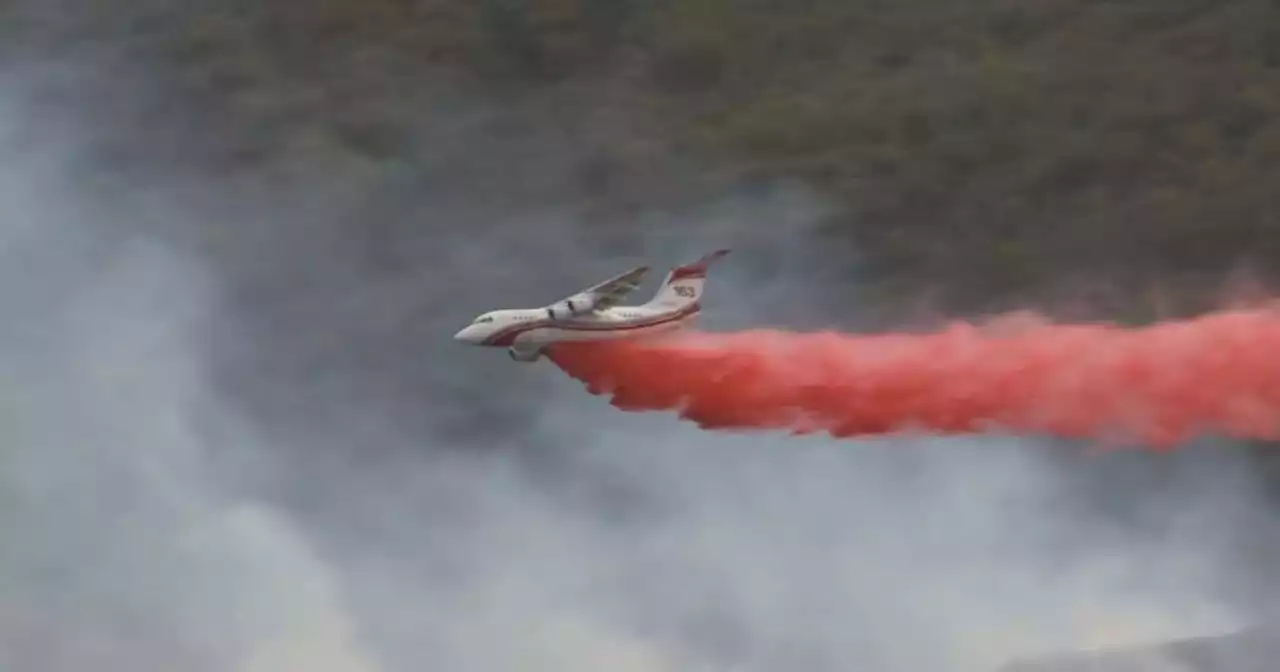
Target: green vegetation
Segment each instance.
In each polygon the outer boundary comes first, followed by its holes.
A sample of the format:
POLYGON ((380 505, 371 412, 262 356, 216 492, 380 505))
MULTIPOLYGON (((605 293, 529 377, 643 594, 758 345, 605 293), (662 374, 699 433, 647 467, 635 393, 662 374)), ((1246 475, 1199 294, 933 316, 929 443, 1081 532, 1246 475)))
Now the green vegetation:
MULTIPOLYGON (((716 171, 746 178, 799 178, 848 207, 827 228, 835 243, 857 249, 888 296, 942 288, 944 304, 956 309, 998 308, 1076 295, 1087 285, 1119 289, 1127 314, 1144 314, 1145 297, 1156 290, 1177 298, 1177 311, 1216 297, 1231 273, 1245 268, 1266 279, 1280 264, 1280 121, 1280 3, 1273 0, 906 0, 422 0, 272 0, 261 3, 221 2, 174 17, 172 10, 97 18, 136 40, 173 71, 184 92, 208 104, 231 145, 223 158, 235 165, 267 161, 282 147, 329 144, 378 163, 413 159, 412 131, 424 123, 423 101, 442 86, 502 100, 565 99, 545 115, 590 114, 603 89, 626 105, 629 125, 593 151, 613 166, 664 160, 628 151, 626 136, 640 117, 650 136, 716 171)), ((40 16, 10 22, 35 35, 40 16)))
POLYGON ((973 306, 1020 297, 1086 278, 1141 290, 1155 284, 1205 286, 1216 293, 1229 272, 1245 264, 1263 272, 1278 267, 1280 226, 1275 221, 1280 140, 1280 3, 1261 0, 1088 2, 1079 0, 939 2, 793 2, 697 0, 679 3, 660 17, 651 39, 659 64, 691 60, 699 66, 664 70, 699 73, 693 87, 657 86, 670 125, 701 151, 769 175, 801 176, 841 198, 850 208, 835 229, 876 258, 885 251, 894 268, 922 285, 947 284, 957 304, 973 306))

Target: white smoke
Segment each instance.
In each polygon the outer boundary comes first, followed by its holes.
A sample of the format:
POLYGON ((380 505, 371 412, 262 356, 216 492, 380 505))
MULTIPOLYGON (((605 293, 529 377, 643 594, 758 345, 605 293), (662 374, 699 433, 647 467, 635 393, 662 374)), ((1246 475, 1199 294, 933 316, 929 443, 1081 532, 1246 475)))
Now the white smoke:
POLYGON ((75 133, 36 134, 37 119, 10 93, 0 154, 0 300, 5 444, 0 451, 0 515, 7 537, 0 570, 0 662, 14 670, 226 670, 232 672, 575 671, 800 670, 989 670, 1010 658, 1050 650, 1134 642, 1228 628, 1247 615, 1218 585, 1236 566, 1227 546, 1255 497, 1243 466, 1224 456, 1203 472, 1172 472, 1168 493, 1142 494, 1132 479, 1116 476, 1092 494, 1083 477, 1107 472, 1054 459, 1036 442, 990 437, 944 440, 904 436, 864 442, 704 433, 671 418, 630 416, 614 411, 547 366, 518 367, 500 353, 461 349, 447 338, 476 311, 571 290, 644 254, 673 263, 727 242, 741 252, 713 278, 706 310, 721 324, 847 320, 815 309, 834 292, 818 280, 841 262, 803 242, 801 230, 824 212, 806 195, 756 199, 737 196, 684 216, 655 214, 649 229, 624 236, 632 257, 600 255, 573 235, 571 210, 516 211, 502 227, 463 226, 479 216, 456 202, 441 203, 427 220, 428 241, 403 274, 362 272, 334 229, 307 227, 360 196, 307 190, 242 205, 266 231, 234 226, 189 206, 227 195, 213 177, 179 199, 164 186, 135 184, 109 208, 77 181, 82 147, 75 133), (283 386, 301 410, 288 431, 272 431, 279 411, 214 383, 229 333, 260 357, 250 378, 283 386), (242 329, 227 297, 246 266, 283 289, 266 303, 273 327, 242 329), (227 238, 245 265, 227 264, 129 224, 130 215, 227 238), (1154 531, 1099 510, 1103 494, 1123 509, 1144 501, 1154 531), (418 382, 427 391, 406 401, 387 380, 418 382), (378 347, 406 334, 413 348, 387 356, 378 347), (287 206, 296 202, 325 203, 300 215, 287 206))
MULTIPOLYGON (((226 442, 227 418, 207 379, 207 329, 217 315, 217 287, 200 262, 154 240, 121 235, 99 216, 72 179, 77 158, 72 139, 22 137, 31 128, 18 105, 6 100, 0 157, 0 243, 6 286, 0 294, 0 311, 7 317, 1 351, 6 442, 0 457, 0 495, 5 499, 6 551, 0 555, 4 617, 16 625, 0 634, 0 657, 6 669, 39 671, 85 669, 153 670, 192 669, 352 672, 377 669, 365 659, 343 608, 335 576, 291 525, 289 516, 220 482, 212 463, 228 452, 247 452, 248 445, 218 445, 203 428, 217 423, 226 442)), ((247 431, 230 441, 249 445, 256 440, 247 431)))

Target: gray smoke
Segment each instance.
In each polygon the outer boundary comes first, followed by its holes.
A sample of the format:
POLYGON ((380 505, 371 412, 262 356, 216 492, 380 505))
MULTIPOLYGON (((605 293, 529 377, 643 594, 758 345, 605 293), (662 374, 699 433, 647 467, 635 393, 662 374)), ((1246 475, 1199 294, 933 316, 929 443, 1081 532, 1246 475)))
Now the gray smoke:
MULTIPOLYGON (((426 160, 395 168, 291 149, 250 177, 218 176, 178 162, 171 175, 110 170, 91 180, 84 165, 101 160, 95 125, 83 115, 51 119, 25 94, 48 72, 16 72, 0 101, 0 312, 6 442, 0 454, 0 515, 6 535, 0 566, 0 663, 13 670, 309 672, 668 670, 990 670, 1010 658, 1050 650, 1141 641, 1231 628, 1253 617, 1269 576, 1241 555, 1242 542, 1273 539, 1246 463, 1212 443, 1178 456, 1077 458, 1069 448, 1003 436, 949 440, 909 435, 864 442, 703 433, 668 416, 619 414, 548 365, 516 366, 500 352, 465 348, 447 338, 478 311, 550 301, 633 263, 673 264, 726 244, 738 250, 711 280, 708 327, 853 325, 859 320, 854 290, 838 284, 857 272, 856 261, 824 251, 812 232, 829 207, 800 186, 715 190, 620 217, 597 230, 584 225, 571 175, 584 139, 539 129, 495 143, 490 130, 536 112, 467 100, 441 130, 426 122, 416 136, 426 160)), ((122 144, 147 155, 148 136, 136 132, 122 144)))

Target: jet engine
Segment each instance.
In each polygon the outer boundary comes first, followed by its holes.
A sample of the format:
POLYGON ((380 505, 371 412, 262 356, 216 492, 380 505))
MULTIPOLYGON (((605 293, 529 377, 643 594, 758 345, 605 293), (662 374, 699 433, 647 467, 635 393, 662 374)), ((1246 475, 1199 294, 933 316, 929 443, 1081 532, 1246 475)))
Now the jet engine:
POLYGON ((580 293, 546 307, 548 314, 552 319, 563 319, 577 316, 592 312, 595 308, 596 300, 594 296, 584 293, 580 293))
POLYGON ((542 355, 541 349, 522 350, 515 347, 508 347, 508 353, 510 358, 515 361, 524 362, 530 362, 537 361, 542 355))

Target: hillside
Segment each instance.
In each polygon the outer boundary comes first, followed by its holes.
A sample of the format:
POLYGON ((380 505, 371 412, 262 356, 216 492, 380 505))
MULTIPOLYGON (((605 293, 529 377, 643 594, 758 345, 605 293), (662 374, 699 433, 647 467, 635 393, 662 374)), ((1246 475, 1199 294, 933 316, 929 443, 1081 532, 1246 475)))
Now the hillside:
POLYGON ((123 53, 173 77, 167 95, 205 110, 214 124, 209 159, 245 171, 300 143, 315 148, 318 127, 333 145, 384 166, 414 159, 414 142, 432 123, 421 111, 447 95, 520 108, 526 124, 559 124, 582 147, 580 195, 609 207, 655 200, 694 181, 796 179, 817 187, 846 208, 828 224, 830 233, 864 258, 863 279, 876 281, 873 296, 893 301, 926 292, 952 310, 1017 306, 1035 300, 1088 298, 1111 316, 1150 317, 1158 293, 1163 311, 1195 306, 1241 270, 1264 277, 1277 266, 1276 180, 1280 177, 1280 29, 1280 7, 1268 0, 1129 0, 1124 2, 977 0, 968 3, 805 0, 693 0, 641 3, 622 0, 430 1, 371 0, 312 3, 277 0, 256 5, 212 4, 178 13, 143 3, 127 21, 104 11, 71 24, 47 9, 12 10, 10 52, 59 46, 65 38, 105 33, 130 46, 123 53), (693 158, 700 169, 684 180, 662 179, 676 157, 693 158))
POLYGON ((682 141, 754 174, 799 176, 837 195, 849 210, 833 228, 871 256, 890 288, 911 291, 947 285, 957 306, 1015 305, 1046 290, 1124 287, 1137 294, 1163 287, 1176 295, 1207 284, 1215 292, 1231 273, 1247 268, 1261 274, 1276 268, 1275 185, 1280 148, 1277 7, 1271 2, 1082 2, 1078 0, 878 3, 701 1, 673 4, 651 34, 662 107, 682 141))
MULTIPOLYGON (((255 670, 721 669, 746 661, 758 670, 942 670, 958 656, 969 671, 1121 630, 1161 639, 1227 615, 1252 623, 1275 611, 1280 460, 1237 460, 1241 442, 1209 440, 1174 454, 1076 452, 1093 446, 1003 435, 934 442, 918 431, 863 444, 701 432, 678 418, 614 412, 552 365, 516 366, 499 351, 468 350, 448 337, 486 309, 540 304, 633 263, 674 264, 712 246, 736 249, 706 310, 708 328, 899 329, 1011 308, 1138 322, 1207 306, 1223 288, 1280 280, 1274 183, 1280 176, 1280 0, 261 0, 0 0, 0 228, 10 281, 3 297, 6 433, 0 471, 10 552, 1 557, 0 669, 255 670)), ((715 377, 722 387, 761 392, 749 379, 715 377)))

